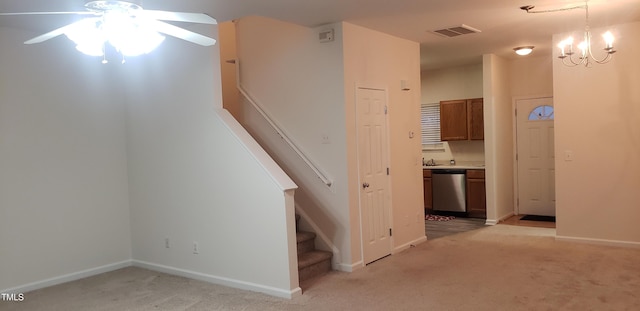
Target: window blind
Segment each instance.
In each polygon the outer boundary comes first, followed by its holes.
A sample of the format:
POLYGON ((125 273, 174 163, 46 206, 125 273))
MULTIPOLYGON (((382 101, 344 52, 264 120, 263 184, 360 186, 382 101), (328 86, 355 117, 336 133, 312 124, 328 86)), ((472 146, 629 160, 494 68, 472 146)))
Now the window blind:
POLYGON ((421 104, 421 123, 422 145, 428 145, 440 143, 441 136, 440 131, 440 107, 439 103, 421 104))

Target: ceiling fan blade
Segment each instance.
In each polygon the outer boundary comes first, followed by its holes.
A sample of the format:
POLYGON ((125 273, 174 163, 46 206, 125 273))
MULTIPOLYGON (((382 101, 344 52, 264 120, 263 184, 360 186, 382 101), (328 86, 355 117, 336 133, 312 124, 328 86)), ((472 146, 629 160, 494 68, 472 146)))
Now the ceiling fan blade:
POLYGON ((40 43, 58 36, 66 33, 68 30, 73 28, 76 24, 84 21, 85 20, 81 20, 76 22, 75 22, 62 27, 56 29, 47 33, 41 35, 24 42, 24 44, 33 44, 40 43))
POLYGON ((26 12, 4 13, 0 13, 0 16, 12 16, 33 15, 97 15, 97 13, 88 11, 79 11, 75 12, 26 12))
POLYGON ((162 33, 200 45, 205 46, 210 46, 215 44, 216 40, 182 28, 163 22, 155 20, 149 20, 148 22, 151 27, 155 30, 162 33))
POLYGON ((208 24, 217 24, 216 20, 208 15, 203 13, 196 13, 174 12, 167 11, 149 10, 142 10, 139 14, 155 19, 160 20, 195 23, 208 24))

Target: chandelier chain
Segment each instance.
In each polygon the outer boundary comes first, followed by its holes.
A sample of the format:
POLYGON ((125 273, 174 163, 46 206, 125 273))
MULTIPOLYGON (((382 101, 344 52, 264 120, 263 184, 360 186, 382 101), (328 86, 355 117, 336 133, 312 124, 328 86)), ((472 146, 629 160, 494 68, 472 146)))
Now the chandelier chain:
POLYGON ((588 10, 588 8, 586 4, 582 5, 564 8, 553 9, 541 10, 533 11, 531 10, 535 7, 533 6, 524 6, 520 8, 528 13, 534 14, 537 13, 548 13, 565 11, 577 9, 581 9, 583 8, 588 10))

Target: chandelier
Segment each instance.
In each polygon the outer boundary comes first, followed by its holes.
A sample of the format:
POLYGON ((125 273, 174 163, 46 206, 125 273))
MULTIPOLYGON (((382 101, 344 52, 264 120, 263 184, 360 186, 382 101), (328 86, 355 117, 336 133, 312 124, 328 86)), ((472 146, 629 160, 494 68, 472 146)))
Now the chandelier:
POLYGON ((569 37, 561 41, 558 45, 560 49, 560 54, 559 57, 564 65, 572 67, 579 65, 583 65, 586 67, 591 67, 593 63, 603 64, 608 62, 612 59, 612 55, 617 51, 613 48, 614 37, 610 31, 605 32, 602 36, 605 43, 604 52, 604 56, 600 58, 594 56, 592 48, 592 36, 589 25, 589 11, 588 4, 586 0, 584 5, 565 8, 539 11, 530 11, 535 7, 530 5, 521 7, 519 8, 529 13, 542 13, 563 11, 577 9, 585 9, 585 25, 583 37, 583 41, 582 41, 576 45, 578 52, 574 51, 574 37, 569 37))

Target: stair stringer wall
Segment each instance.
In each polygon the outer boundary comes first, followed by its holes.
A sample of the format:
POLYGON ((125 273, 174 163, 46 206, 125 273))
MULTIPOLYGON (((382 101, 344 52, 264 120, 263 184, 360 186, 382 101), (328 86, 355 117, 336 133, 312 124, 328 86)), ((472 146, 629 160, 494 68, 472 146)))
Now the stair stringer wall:
POLYGON ((295 210, 301 217, 300 228, 317 233, 316 245, 318 249, 329 251, 335 255, 331 265, 337 270, 344 270, 341 252, 334 242, 336 226, 328 225, 335 221, 333 217, 324 213, 322 205, 327 203, 317 198, 318 193, 326 192, 331 193, 330 189, 308 168, 304 162, 284 141, 277 133, 246 99, 242 98, 242 118, 244 127, 294 181, 298 186, 295 195, 295 210), (310 188, 313 194, 309 194, 310 188))
POLYGON ((132 249, 132 261, 134 265, 223 285, 261 292, 281 297, 290 298, 301 294, 298 280, 294 204, 293 200, 295 185, 278 166, 222 106, 220 95, 221 84, 218 50, 214 47, 210 49, 169 42, 165 42, 162 49, 121 66, 113 67, 114 81, 120 81, 126 102, 127 158, 132 249))
POLYGON ((359 241, 359 228, 352 228, 347 176, 346 129, 344 105, 344 87, 341 24, 333 24, 316 28, 308 28, 260 17, 247 17, 236 21, 237 56, 239 69, 239 80, 242 87, 281 128, 286 134, 333 183, 329 188, 277 133, 246 99, 241 99, 242 116, 236 116, 243 125, 298 185, 295 198, 297 209, 305 216, 304 222, 312 226, 319 238, 318 248, 334 252, 333 267, 339 270, 352 271, 352 262, 360 260, 359 250, 355 255, 353 249, 361 248, 352 241, 359 241), (327 43, 318 42, 318 31, 334 28, 335 40, 327 43), (353 233, 358 235, 354 240, 353 233))

